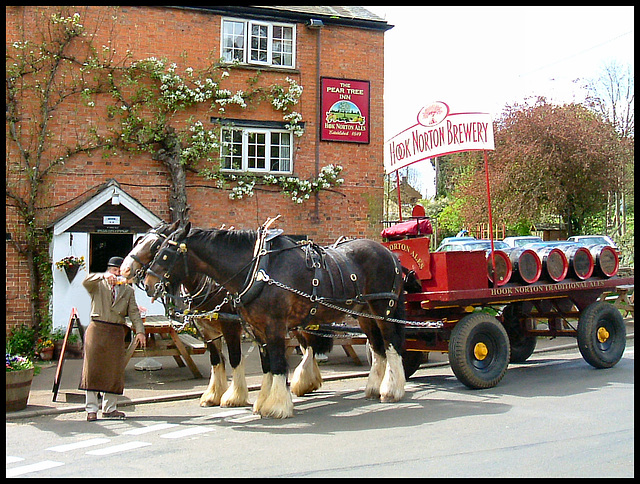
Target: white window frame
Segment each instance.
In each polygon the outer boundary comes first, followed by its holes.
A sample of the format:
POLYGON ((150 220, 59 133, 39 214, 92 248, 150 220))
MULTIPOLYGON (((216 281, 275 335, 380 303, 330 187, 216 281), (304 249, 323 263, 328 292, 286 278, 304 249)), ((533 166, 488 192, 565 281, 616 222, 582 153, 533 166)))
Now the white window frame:
MULTIPOLYGON (((221 154, 222 161, 221 166, 221 171, 227 173, 257 173, 278 175, 293 174, 293 134, 289 130, 245 127, 244 128, 232 127, 222 127, 220 139, 223 140, 223 150, 221 154), (271 151, 272 146, 271 139, 271 135, 275 133, 288 135, 289 139, 288 149, 290 155, 283 160, 288 160, 288 170, 271 170, 271 162, 272 164, 271 151), (228 154, 224 153, 227 148, 225 141, 225 131, 234 131, 242 133, 241 154, 240 153, 241 165, 240 169, 228 168, 224 167, 228 154), (264 150, 264 168, 249 167, 250 159, 250 151, 252 144, 251 135, 264 135, 264 144, 262 145, 264 150)), ((281 166, 283 158, 278 157, 278 162, 281 166)), ((234 157, 238 157, 237 152, 234 157)))
MULTIPOLYGON (((221 34, 220 47, 221 59, 226 63, 233 63, 235 59, 225 59, 225 22, 243 23, 244 27, 244 44, 243 48, 242 59, 238 59, 242 64, 266 66, 277 68, 293 69, 296 65, 296 24, 278 23, 261 21, 245 20, 237 18, 221 18, 221 34), (274 27, 290 28, 292 33, 291 46, 291 64, 273 64, 273 47, 275 41, 280 41, 281 39, 273 39, 273 33, 274 27), (266 60, 255 59, 251 59, 252 43, 252 30, 254 26, 267 27, 267 41, 266 60)), ((281 61, 288 54, 281 51, 276 54, 281 54, 281 61)))

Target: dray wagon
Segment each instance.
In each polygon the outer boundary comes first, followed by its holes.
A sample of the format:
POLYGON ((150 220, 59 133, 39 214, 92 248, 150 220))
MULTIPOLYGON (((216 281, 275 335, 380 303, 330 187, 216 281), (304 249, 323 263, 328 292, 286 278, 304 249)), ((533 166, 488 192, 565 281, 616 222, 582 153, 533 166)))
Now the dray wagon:
MULTIPOLYGON (((414 373, 424 359, 425 352, 448 352, 450 364, 456 377, 465 385, 473 389, 493 387, 502 379, 509 363, 525 361, 535 350, 537 336, 557 337, 562 336, 576 337, 582 357, 595 368, 613 367, 621 358, 625 348, 625 325, 620 311, 610 303, 599 301, 599 297, 622 285, 633 285, 634 277, 615 277, 618 266, 617 254, 613 251, 615 268, 599 273, 593 269, 598 257, 593 257, 588 274, 575 274, 560 281, 542 277, 531 283, 525 283, 512 271, 516 264, 508 268, 509 278, 498 283, 500 267, 483 251, 429 252, 429 237, 421 236, 419 228, 416 236, 383 242, 396 255, 414 280, 406 283, 406 319, 417 324, 406 326, 406 351, 403 356, 406 377, 414 373), (439 320, 439 325, 420 324, 439 320), (492 266, 497 277, 492 277, 492 266)), ((501 263, 510 258, 500 251, 493 252, 502 256, 501 263)), ((405 224, 420 224, 420 219, 405 224)), ((519 269, 524 273, 527 269, 523 264, 519 269)))

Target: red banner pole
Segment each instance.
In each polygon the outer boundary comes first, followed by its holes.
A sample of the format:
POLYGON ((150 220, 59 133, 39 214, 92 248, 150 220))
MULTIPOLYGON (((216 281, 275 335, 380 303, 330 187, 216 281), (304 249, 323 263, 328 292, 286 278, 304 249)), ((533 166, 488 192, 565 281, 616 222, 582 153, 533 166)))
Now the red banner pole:
POLYGON ((494 287, 497 287, 497 278, 495 262, 494 249, 494 238, 493 229, 492 212, 490 191, 489 172, 487 150, 483 150, 487 191, 488 205, 489 231, 489 235, 491 246, 491 259, 493 275, 493 281, 494 287))
POLYGON ((401 196, 401 191, 399 174, 399 170, 396 170, 397 191, 398 199, 399 219, 400 223, 401 222, 403 221, 402 214, 401 209, 402 211, 401 196))

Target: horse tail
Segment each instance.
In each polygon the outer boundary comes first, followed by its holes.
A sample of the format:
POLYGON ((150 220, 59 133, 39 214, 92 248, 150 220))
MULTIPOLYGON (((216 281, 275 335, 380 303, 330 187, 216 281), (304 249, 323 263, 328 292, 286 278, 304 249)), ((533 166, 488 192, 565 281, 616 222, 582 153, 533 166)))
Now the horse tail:
POLYGON ((393 318, 403 320, 406 318, 406 301, 405 290, 401 290, 398 296, 398 300, 396 301, 395 310, 393 313, 393 318))
POLYGON ((329 354, 333 347, 333 342, 334 342, 332 337, 317 335, 307 335, 310 336, 307 340, 309 344, 312 348, 315 354, 329 354))
POLYGON ((305 349, 310 346, 313 350, 314 354, 329 354, 333 347, 333 338, 329 336, 324 336, 316 334, 299 331, 295 334, 301 346, 305 349))

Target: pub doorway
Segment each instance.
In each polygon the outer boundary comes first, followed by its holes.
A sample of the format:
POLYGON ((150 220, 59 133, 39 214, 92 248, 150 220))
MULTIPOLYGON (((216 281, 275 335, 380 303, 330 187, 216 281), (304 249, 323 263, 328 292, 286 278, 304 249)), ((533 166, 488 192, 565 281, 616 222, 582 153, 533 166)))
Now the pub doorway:
POLYGON ((107 268, 108 259, 115 256, 124 257, 132 250, 134 233, 118 233, 114 234, 106 233, 91 233, 89 239, 89 272, 93 273, 98 272, 105 272, 107 268))

